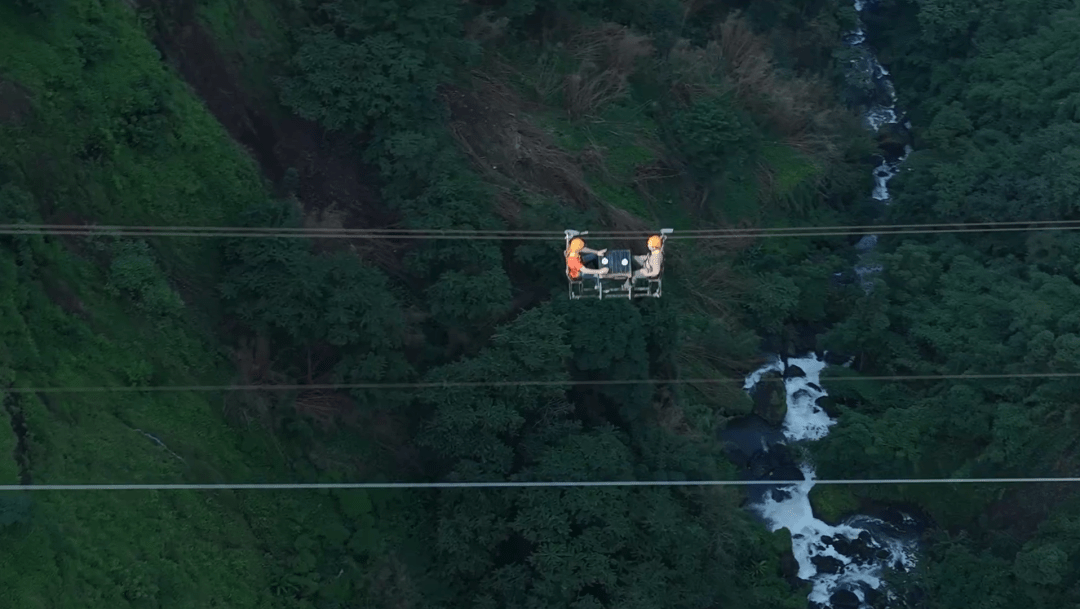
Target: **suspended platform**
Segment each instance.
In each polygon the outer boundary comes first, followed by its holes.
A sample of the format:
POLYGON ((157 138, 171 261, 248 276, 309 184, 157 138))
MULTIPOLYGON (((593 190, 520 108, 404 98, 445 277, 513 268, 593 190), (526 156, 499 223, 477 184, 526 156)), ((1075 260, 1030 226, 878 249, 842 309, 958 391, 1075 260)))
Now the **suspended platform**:
MULTIPOLYGON (((661 264, 660 273, 654 277, 644 277, 632 278, 633 270, 633 255, 631 250, 607 250, 604 255, 599 256, 586 267, 596 270, 606 267, 610 271, 605 275, 595 275, 582 273, 576 278, 571 277, 570 267, 566 267, 565 271, 568 282, 568 292, 571 300, 616 298, 623 298, 631 300, 638 298, 660 298, 662 294, 662 286, 665 264, 661 264), (627 288, 628 279, 631 283, 627 288)), ((566 246, 565 253, 569 253, 571 240, 588 235, 588 231, 581 231, 566 229, 565 234, 566 246)), ((662 228, 658 234, 661 240, 661 251, 666 244, 667 237, 674 231, 670 228, 662 228)))

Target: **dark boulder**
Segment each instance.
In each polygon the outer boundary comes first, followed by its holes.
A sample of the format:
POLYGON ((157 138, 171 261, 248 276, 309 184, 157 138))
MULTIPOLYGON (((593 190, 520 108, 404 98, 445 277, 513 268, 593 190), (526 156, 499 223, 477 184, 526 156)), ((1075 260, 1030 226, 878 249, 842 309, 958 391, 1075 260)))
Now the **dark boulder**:
POLYGON ((799 564, 792 550, 789 549, 781 554, 780 564, 782 573, 784 579, 790 582, 798 581, 799 564))
POLYGON ((868 532, 862 531, 856 539, 852 541, 844 554, 860 564, 864 564, 874 562, 876 557, 877 551, 880 547, 872 538, 868 532))
POLYGON ((788 365, 785 370, 783 376, 784 379, 799 378, 805 377, 806 373, 799 366, 795 365, 788 365))
POLYGON ((831 397, 826 395, 819 398, 815 401, 815 405, 826 413, 829 417, 835 419, 840 415, 837 402, 831 397))
MULTIPOLYGON (((829 545, 830 545, 840 554, 844 556, 851 557, 853 553, 852 550, 852 544, 846 538, 839 536, 830 539, 829 545)), ((822 538, 823 542, 826 538, 822 538)))
POLYGON ((881 589, 871 588, 868 586, 863 588, 864 596, 864 602, 872 607, 876 607, 882 605, 882 601, 887 600, 887 597, 883 594, 881 589))
POLYGON ((847 590, 840 590, 831 594, 830 603, 833 609, 858 609, 860 606, 860 601, 858 597, 854 592, 847 590))
POLYGON ((803 475, 786 446, 774 446, 770 451, 759 451, 751 456, 746 467, 753 478, 759 480, 796 480, 801 479, 803 475))
POLYGON ((754 405, 753 413, 773 425, 778 426, 782 424, 787 413, 786 391, 781 374, 775 371, 771 371, 763 376, 755 388, 753 397, 754 405))
POLYGON ((894 162, 903 157, 905 150, 905 146, 912 144, 911 135, 902 125, 896 124, 884 124, 879 130, 877 136, 877 146, 882 152, 884 157, 890 162, 894 162))
POLYGON ((828 574, 837 574, 842 570, 844 563, 835 557, 829 556, 815 556, 811 558, 811 562, 815 567, 819 573, 828 574))

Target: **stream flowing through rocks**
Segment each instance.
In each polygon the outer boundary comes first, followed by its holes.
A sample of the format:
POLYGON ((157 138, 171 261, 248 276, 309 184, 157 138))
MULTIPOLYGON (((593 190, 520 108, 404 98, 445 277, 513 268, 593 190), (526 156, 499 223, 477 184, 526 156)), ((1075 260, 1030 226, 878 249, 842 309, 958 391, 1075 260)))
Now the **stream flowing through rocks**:
MULTIPOLYGON (((832 526, 814 515, 809 497, 815 478, 814 465, 791 448, 798 444, 823 439, 836 422, 821 404, 827 394, 818 377, 827 365, 848 365, 827 353, 810 353, 798 358, 775 356, 771 362, 747 376, 744 387, 759 405, 770 400, 786 399, 786 412, 779 428, 754 415, 732 423, 720 434, 735 462, 743 467, 747 477, 759 480, 804 480, 797 485, 751 487, 749 507, 772 530, 789 529, 792 540, 792 551, 798 566, 798 578, 812 583, 809 604, 815 608, 852 609, 888 608, 902 605, 897 594, 886 586, 883 576, 890 570, 908 572, 917 562, 917 540, 925 523, 897 508, 881 508, 873 515, 853 515, 832 526), (760 383, 766 375, 780 375, 784 389, 775 396, 777 383, 760 383)), ((874 185, 870 196, 887 206, 889 202, 888 181, 897 174, 911 150, 908 136, 909 124, 897 108, 895 90, 887 72, 866 42, 866 33, 860 17, 856 29, 843 36, 849 52, 847 97, 850 104, 863 108, 867 127, 877 135, 880 153, 873 173, 874 185)), ((867 260, 878 239, 870 234, 854 245, 859 254, 855 270, 864 289, 870 290, 870 276, 882 268, 867 260)), ((857 13, 872 9, 873 0, 854 0, 857 13)))

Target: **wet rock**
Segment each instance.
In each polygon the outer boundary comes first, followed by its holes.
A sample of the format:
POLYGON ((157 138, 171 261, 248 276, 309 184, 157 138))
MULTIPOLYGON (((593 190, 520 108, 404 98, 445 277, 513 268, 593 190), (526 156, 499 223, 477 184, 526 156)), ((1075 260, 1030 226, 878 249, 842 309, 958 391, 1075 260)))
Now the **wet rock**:
POLYGON ((789 492, 782 489, 772 489, 770 493, 772 500, 777 503, 781 503, 788 500, 792 499, 792 494, 789 492))
POLYGON ((773 371, 764 375, 754 391, 754 413, 769 423, 778 426, 782 424, 787 413, 786 392, 780 373, 773 371))
POLYGON ((864 531, 859 534, 857 539, 852 541, 845 554, 860 564, 874 562, 878 547, 868 532, 864 531))
POLYGON ((867 587, 863 589, 864 595, 864 603, 872 607, 878 607, 884 605, 885 597, 880 589, 867 587))
POLYGON ((782 574, 785 580, 792 582, 798 580, 799 564, 792 550, 788 550, 782 554, 780 562, 782 574))
POLYGON ((834 548, 837 552, 845 556, 851 556, 851 545, 849 541, 842 537, 837 537, 835 538, 831 538, 828 544, 834 548))
POLYGON ((826 414, 831 418, 837 418, 840 414, 837 402, 830 396, 825 395, 819 398, 815 401, 815 405, 825 411, 826 414))
POLYGON ((933 524, 932 519, 922 511, 919 506, 911 504, 895 504, 872 501, 867 501, 860 509, 861 514, 882 520, 896 528, 900 535, 918 536, 933 524))
POLYGON ((831 594, 830 603, 833 609, 858 609, 860 606, 860 601, 858 597, 854 592, 847 590, 840 590, 831 594))
POLYGON ((753 453, 750 457, 746 465, 748 472, 754 479, 761 480, 771 479, 776 480, 797 480, 803 477, 787 445, 778 444, 771 447, 768 451, 760 450, 753 453))
POLYGON ((817 485, 809 492, 809 498, 814 515, 821 520, 833 526, 839 525, 844 518, 858 509, 858 498, 848 489, 838 486, 828 485, 830 486, 817 485))
POLYGON ((801 378, 806 376, 806 373, 799 366, 795 365, 790 365, 786 367, 783 376, 784 379, 797 378, 801 378))
POLYGON ((882 152, 887 161, 893 162, 903 157, 905 150, 905 146, 911 145, 912 142, 910 133, 901 124, 885 124, 879 129, 877 137, 877 146, 882 152))
POLYGON ((828 574, 836 574, 840 572, 844 565, 844 563, 835 557, 827 556, 815 556, 811 558, 812 565, 814 565, 819 573, 828 574))
POLYGON ((770 451, 761 455, 760 459, 768 464, 768 471, 759 479, 786 480, 800 480, 804 477, 789 447, 785 445, 773 446, 770 451))

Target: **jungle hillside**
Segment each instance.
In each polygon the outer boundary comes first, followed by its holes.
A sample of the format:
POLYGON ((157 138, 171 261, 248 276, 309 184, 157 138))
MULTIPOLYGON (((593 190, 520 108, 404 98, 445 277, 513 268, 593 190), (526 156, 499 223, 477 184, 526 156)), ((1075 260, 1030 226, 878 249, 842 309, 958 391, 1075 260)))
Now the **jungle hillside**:
MULTIPOLYGON (((669 241, 662 298, 569 300, 561 240, 330 238, 319 230, 652 231, 1080 220, 1080 3, 1063 0, 880 0, 861 17, 911 123, 912 148, 885 207, 870 197, 877 154, 898 142, 866 128, 860 108, 850 103, 846 33, 857 23, 855 7, 838 0, 0 0, 0 219, 0 485, 733 480, 746 476, 718 435, 748 416, 783 421, 746 395, 742 379, 775 355, 840 354, 823 373, 849 377, 829 388, 830 435, 803 450, 823 478, 1080 477, 1080 377, 888 381, 881 377, 1080 372, 1080 237, 1068 230, 882 236, 872 256, 881 269, 869 290, 855 278, 857 237, 826 235, 669 241), (205 227, 308 232, 293 238, 14 231, 12 226, 205 227)), ((385 490, 0 491, 0 606, 31 609, 512 609, 795 609, 809 606, 788 530, 771 531, 747 506, 747 490, 736 486, 618 486, 614 487, 385 490)), ((834 520, 881 505, 905 506, 928 521, 916 570, 887 578, 898 595, 879 607, 1047 609, 1080 604, 1080 497, 1070 484, 835 486, 811 496, 818 517, 834 520)), ((643 253, 643 237, 591 243, 643 253)))

